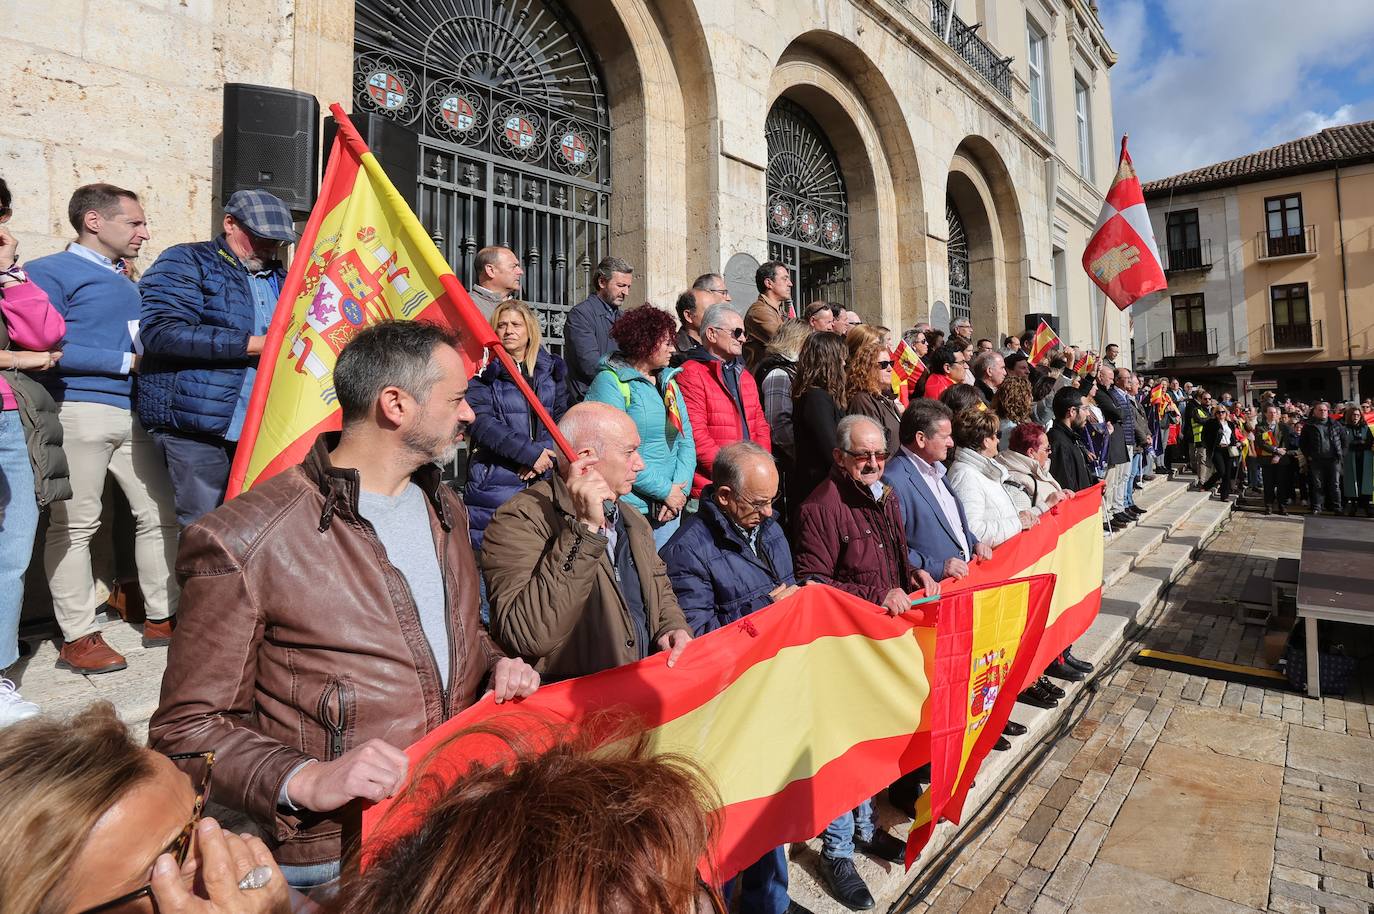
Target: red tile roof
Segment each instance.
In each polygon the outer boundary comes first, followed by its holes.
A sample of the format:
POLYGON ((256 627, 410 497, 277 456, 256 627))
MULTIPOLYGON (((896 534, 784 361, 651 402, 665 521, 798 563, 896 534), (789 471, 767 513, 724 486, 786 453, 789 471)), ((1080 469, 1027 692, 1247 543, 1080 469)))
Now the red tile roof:
POLYGON ((1323 129, 1318 133, 1278 145, 1261 151, 1146 183, 1142 187, 1146 196, 1156 196, 1163 193, 1218 187, 1257 181, 1284 175, 1324 170, 1335 166, 1358 162, 1374 161, 1374 120, 1323 129))

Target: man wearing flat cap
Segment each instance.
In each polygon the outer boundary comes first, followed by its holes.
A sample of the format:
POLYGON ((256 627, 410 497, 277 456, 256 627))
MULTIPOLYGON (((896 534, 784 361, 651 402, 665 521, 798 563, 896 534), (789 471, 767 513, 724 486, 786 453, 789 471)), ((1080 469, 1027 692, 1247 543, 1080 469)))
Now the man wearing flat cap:
POLYGON ((285 245, 298 239, 289 210, 280 199, 263 190, 239 190, 230 197, 224 208, 223 233, 211 241, 179 244, 164 251, 140 281, 142 363, 137 393, 137 414, 160 448, 172 480, 178 524, 184 528, 223 502, 236 444, 243 426, 258 360, 285 276, 281 259, 285 245))

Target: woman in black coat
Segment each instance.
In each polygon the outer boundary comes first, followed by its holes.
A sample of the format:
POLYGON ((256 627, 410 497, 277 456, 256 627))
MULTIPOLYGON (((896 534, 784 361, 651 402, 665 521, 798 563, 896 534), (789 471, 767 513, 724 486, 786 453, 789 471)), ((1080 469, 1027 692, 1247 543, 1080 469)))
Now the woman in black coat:
POLYGON ((847 353, 844 337, 832 332, 819 332, 808 337, 801 350, 793 390, 794 404, 792 418, 796 458, 793 472, 789 474, 789 503, 794 510, 830 474, 837 437, 837 426, 845 413, 846 401, 845 364, 847 353))
POLYGON ((1216 497, 1222 500, 1229 499, 1239 451, 1239 440, 1229 412, 1223 404, 1215 404, 1211 417, 1203 424, 1202 443, 1209 454, 1214 472, 1202 485, 1205 490, 1220 484, 1216 497))

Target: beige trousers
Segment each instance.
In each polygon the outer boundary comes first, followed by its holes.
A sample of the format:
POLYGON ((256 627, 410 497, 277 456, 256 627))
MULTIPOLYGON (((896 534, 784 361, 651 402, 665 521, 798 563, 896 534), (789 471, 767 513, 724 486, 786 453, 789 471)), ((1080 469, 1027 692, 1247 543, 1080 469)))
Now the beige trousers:
POLYGON ((53 503, 44 550, 45 562, 56 618, 68 643, 98 631, 95 613, 98 599, 92 568, 90 544, 100 525, 106 474, 111 474, 127 498, 135 523, 135 560, 148 618, 159 620, 175 613, 180 592, 173 573, 179 533, 170 479, 158 449, 131 410, 98 403, 62 402, 58 411, 64 434, 64 449, 69 463, 73 498, 53 503))

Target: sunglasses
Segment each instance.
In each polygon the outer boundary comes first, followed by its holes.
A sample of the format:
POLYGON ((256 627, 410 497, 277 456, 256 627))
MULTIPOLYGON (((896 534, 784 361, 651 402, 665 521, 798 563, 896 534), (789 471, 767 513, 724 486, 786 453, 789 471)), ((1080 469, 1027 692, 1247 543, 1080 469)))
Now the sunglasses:
POLYGON ((844 453, 856 460, 860 460, 868 462, 885 462, 888 456, 886 451, 853 451, 845 449, 844 453))
MULTIPOLYGON (((746 337, 746 331, 742 328, 735 328, 729 331, 730 335, 737 340, 744 340, 746 337)), ((720 327, 713 327, 708 329, 724 332, 726 328, 720 327)))
MULTIPOLYGON (((167 757, 174 762, 200 759, 205 766, 197 789, 191 817, 188 822, 163 852, 172 854, 179 869, 183 866, 189 853, 194 833, 203 813, 205 802, 208 796, 215 757, 215 751, 172 754, 167 757)), ((152 887, 150 882, 135 890, 96 906, 84 910, 79 914, 96 914, 117 909, 143 897, 152 897, 152 887)))
POLYGON ((891 360, 879 360, 877 364, 880 369, 884 370, 888 370, 892 368, 895 363, 891 360))

